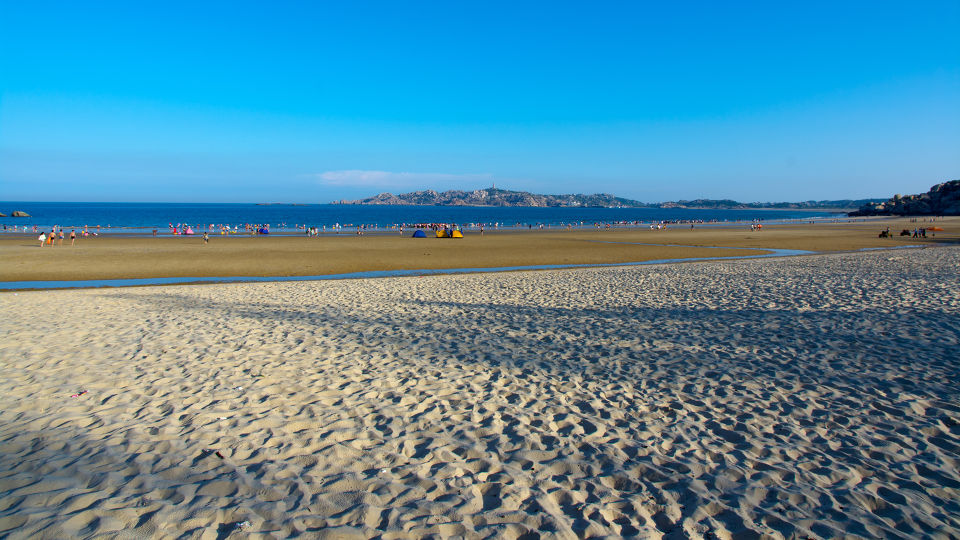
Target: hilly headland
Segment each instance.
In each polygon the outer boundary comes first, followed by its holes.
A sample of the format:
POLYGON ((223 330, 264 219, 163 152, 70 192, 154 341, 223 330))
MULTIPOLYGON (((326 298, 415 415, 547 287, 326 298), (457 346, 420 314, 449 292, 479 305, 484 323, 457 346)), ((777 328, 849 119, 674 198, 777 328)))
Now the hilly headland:
POLYGON ((854 209, 869 203, 879 203, 885 199, 868 199, 852 200, 848 199, 795 202, 754 202, 746 203, 728 199, 701 199, 648 203, 604 193, 547 195, 500 189, 491 187, 472 191, 452 190, 444 191, 424 190, 401 194, 383 193, 363 199, 334 201, 334 204, 355 205, 411 205, 434 206, 483 206, 506 207, 601 207, 656 208, 724 209, 854 209))
POLYGON ((932 186, 927 193, 910 195, 905 196, 897 194, 885 201, 873 201, 863 204, 857 211, 850 213, 850 216, 908 215, 960 215, 960 180, 953 180, 932 186))

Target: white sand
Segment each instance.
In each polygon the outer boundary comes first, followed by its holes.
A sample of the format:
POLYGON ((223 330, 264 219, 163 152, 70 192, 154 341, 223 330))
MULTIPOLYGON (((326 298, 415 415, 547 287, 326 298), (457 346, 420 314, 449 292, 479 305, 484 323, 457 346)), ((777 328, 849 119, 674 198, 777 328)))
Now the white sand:
POLYGON ((242 535, 396 537, 638 536, 643 537, 960 537, 960 248, 930 249, 665 266, 368 280, 36 292, 0 295, 0 537, 227 537, 239 522, 250 521, 242 535))

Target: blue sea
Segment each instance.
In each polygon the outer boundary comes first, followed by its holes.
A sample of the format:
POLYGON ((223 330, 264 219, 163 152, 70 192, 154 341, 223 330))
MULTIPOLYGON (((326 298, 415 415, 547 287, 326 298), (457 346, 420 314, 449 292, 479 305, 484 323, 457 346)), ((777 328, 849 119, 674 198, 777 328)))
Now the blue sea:
POLYGON ((0 230, 36 226, 43 231, 57 224, 67 229, 98 228, 103 232, 149 233, 156 228, 161 235, 168 232, 170 225, 187 224, 199 230, 208 230, 211 225, 243 228, 245 224, 267 224, 272 233, 294 233, 304 226, 331 229, 338 224, 348 230, 360 226, 372 230, 385 230, 404 224, 440 223, 473 226, 477 224, 500 228, 557 227, 614 223, 647 224, 658 221, 711 223, 746 222, 757 220, 772 222, 833 218, 842 216, 836 212, 809 210, 709 210, 687 209, 480 207, 358 205, 313 204, 309 205, 283 205, 180 203, 90 203, 0 202, 0 212, 9 215, 16 210, 27 212, 31 218, 0 217, 0 230))

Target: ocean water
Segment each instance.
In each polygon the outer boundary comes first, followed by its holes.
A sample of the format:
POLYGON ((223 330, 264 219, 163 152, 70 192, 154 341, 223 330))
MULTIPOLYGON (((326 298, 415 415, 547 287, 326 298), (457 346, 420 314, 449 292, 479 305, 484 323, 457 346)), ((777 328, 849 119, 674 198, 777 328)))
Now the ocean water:
POLYGON ((17 209, 29 213, 29 218, 0 217, 0 230, 26 226, 31 229, 35 225, 43 231, 56 224, 67 228, 100 227, 101 232, 168 232, 170 224, 188 224, 199 230, 208 230, 211 225, 242 226, 246 224, 269 224, 271 232, 294 232, 300 226, 332 228, 336 224, 349 228, 388 229, 400 224, 437 223, 498 225, 505 228, 560 227, 570 224, 589 226, 598 223, 675 221, 680 222, 731 222, 761 220, 766 222, 832 218, 843 215, 835 212, 808 210, 707 210, 685 209, 478 207, 355 205, 266 205, 244 204, 136 203, 84 203, 0 202, 0 212, 9 215, 17 209))

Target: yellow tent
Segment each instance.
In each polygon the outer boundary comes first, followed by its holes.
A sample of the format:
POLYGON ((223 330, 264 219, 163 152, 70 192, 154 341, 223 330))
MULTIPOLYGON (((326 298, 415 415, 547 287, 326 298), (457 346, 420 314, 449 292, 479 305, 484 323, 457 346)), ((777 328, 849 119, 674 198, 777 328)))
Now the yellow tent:
POLYGON ((451 237, 454 238, 463 238, 463 234, 458 230, 454 230, 452 233, 451 237))
POLYGON ((436 233, 436 237, 439 238, 448 238, 448 237, 445 230, 437 230, 436 233))

